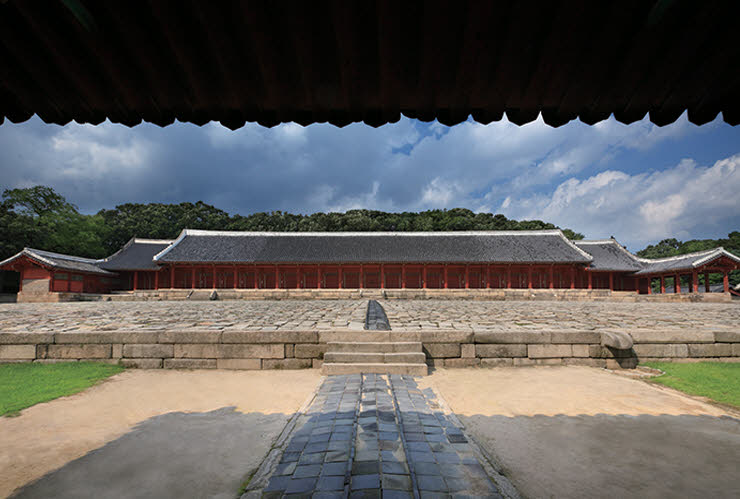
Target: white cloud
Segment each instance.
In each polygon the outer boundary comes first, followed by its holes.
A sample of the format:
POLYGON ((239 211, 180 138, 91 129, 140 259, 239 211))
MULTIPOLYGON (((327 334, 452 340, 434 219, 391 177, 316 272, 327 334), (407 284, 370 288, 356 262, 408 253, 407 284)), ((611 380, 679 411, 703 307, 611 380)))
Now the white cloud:
POLYGON ((716 162, 711 166, 700 166, 691 160, 684 160, 674 167, 661 171, 631 175, 618 171, 605 171, 583 180, 571 178, 563 182, 549 195, 540 194, 514 199, 507 198, 500 206, 501 212, 515 218, 538 218, 564 226, 576 228, 590 238, 601 238, 613 235, 635 248, 668 237, 688 238, 709 228, 718 228, 724 222, 737 218, 740 212, 740 154, 716 162))

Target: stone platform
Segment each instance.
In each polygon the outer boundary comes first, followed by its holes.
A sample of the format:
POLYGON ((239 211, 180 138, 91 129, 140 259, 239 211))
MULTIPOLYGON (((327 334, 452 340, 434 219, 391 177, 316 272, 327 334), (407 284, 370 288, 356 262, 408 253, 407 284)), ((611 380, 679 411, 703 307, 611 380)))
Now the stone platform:
POLYGON ((681 361, 713 360, 740 361, 740 307, 736 304, 699 304, 571 302, 383 301, 392 331, 364 331, 367 300, 337 300, 333 301, 173 302, 22 304, 0 304, 0 362, 52 362, 93 360, 146 368, 292 369, 320 367, 331 343, 362 342, 419 342, 428 365, 449 367, 572 364, 615 368, 636 366, 640 361, 666 359, 681 361), (609 348, 603 338, 611 332, 627 333, 635 345, 625 351, 609 348))

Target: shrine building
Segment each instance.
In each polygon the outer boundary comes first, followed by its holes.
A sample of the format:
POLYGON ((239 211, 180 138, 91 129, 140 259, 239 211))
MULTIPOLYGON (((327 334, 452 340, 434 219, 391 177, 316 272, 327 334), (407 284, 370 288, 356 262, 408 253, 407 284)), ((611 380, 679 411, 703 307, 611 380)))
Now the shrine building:
POLYGON ((603 290, 630 292, 636 294, 709 292, 709 274, 722 274, 724 294, 730 292, 728 273, 740 268, 740 258, 721 248, 662 259, 638 258, 613 239, 590 241, 570 241, 559 230, 451 232, 338 232, 312 233, 212 231, 185 229, 176 240, 133 239, 110 257, 99 260, 77 257, 28 248, 0 263, 0 269, 20 272, 19 302, 57 293, 68 295, 103 294, 119 291, 211 289, 218 290, 333 289, 359 290, 366 289, 504 289, 603 290), (699 290, 699 275, 704 275, 704 286, 699 290))

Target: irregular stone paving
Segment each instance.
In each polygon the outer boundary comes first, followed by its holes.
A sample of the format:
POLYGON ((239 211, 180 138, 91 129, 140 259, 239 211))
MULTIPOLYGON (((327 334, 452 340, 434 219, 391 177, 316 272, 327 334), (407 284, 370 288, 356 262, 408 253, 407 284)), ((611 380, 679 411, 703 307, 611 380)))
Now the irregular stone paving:
POLYGON ((481 301, 455 300, 400 301, 388 300, 382 302, 393 330, 447 329, 484 331, 489 330, 536 330, 540 329, 581 330, 651 328, 725 329, 740 322, 740 303, 644 303, 527 301, 481 301))
POLYGON ((376 498, 501 497, 496 486, 488 477, 463 433, 441 410, 431 390, 420 390, 412 376, 360 374, 329 377, 324 381, 307 413, 308 421, 292 435, 280 462, 262 493, 262 497, 271 498, 296 496, 319 498, 376 498))
MULTIPOLYGON (((301 330, 364 329, 368 300, 362 300, 206 301, 78 302, 74 303, 0 304, 0 332, 131 331, 187 330, 191 331, 234 330, 301 330)), ((740 322, 740 304, 577 302, 534 301, 409 300, 381 300, 392 329, 396 331, 427 329, 488 330, 574 329, 591 330, 606 328, 654 328, 725 329, 740 322)))
POLYGON ((294 300, 290 301, 232 301, 212 302, 208 301, 116 302, 85 302, 18 304, 0 304, 0 332, 60 332, 81 330, 105 331, 120 330, 131 331, 186 330, 191 331, 241 329, 265 331, 317 329, 321 330, 342 329, 363 329, 368 300, 294 300))

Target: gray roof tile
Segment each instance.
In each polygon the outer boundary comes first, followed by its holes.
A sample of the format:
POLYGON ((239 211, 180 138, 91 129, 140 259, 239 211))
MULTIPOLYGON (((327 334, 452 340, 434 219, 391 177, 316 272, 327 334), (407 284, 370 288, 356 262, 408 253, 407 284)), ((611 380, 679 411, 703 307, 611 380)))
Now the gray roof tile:
POLYGON ((172 240, 160 240, 133 238, 121 249, 100 263, 100 267, 104 269, 113 271, 128 270, 156 270, 160 267, 153 261, 153 257, 171 244, 172 240))
POLYGON ((98 266, 99 260, 92 259, 62 254, 29 248, 24 248, 22 251, 4 261, 0 262, 0 266, 13 261, 21 257, 25 256, 40 263, 56 269, 85 273, 104 275, 116 275, 113 273, 102 269, 98 266))

